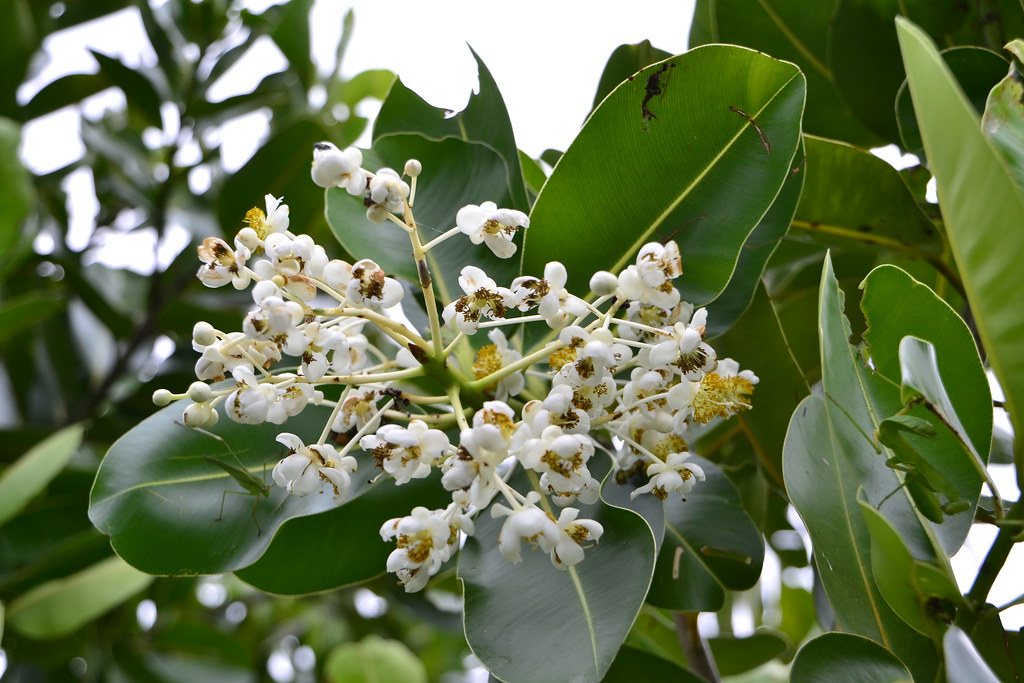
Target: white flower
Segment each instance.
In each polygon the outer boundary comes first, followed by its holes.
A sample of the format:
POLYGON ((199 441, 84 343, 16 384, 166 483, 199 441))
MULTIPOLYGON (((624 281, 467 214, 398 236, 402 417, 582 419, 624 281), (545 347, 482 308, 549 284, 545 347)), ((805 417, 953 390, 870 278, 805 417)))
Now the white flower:
POLYGON ((395 171, 389 168, 381 168, 369 183, 370 200, 389 212, 399 214, 403 213, 406 201, 410 192, 410 188, 395 171))
POLYGON ((512 239, 517 231, 529 227, 529 219, 525 213, 511 209, 499 209, 494 202, 487 201, 480 205, 468 205, 461 208, 456 215, 456 224, 464 234, 468 235, 473 244, 485 243, 495 255, 501 258, 509 258, 518 250, 512 239))
POLYGON ((705 481, 705 473, 698 465, 684 463, 690 454, 686 451, 677 453, 670 453, 665 460, 652 463, 646 468, 646 472, 650 479, 649 483, 631 492, 631 498, 635 498, 640 494, 650 492, 659 499, 664 500, 672 493, 678 491, 683 495, 687 494, 692 488, 695 481, 705 481))
POLYGON ((589 542, 597 543, 603 533, 603 526, 594 520, 582 519, 576 520, 580 510, 573 508, 566 508, 561 511, 557 524, 559 531, 558 539, 550 552, 552 563, 556 568, 564 570, 578 563, 584 559, 584 543, 589 542))
POLYGON ((199 257, 203 264, 197 272, 197 276, 207 287, 216 288, 230 283, 237 289, 241 290, 248 286, 251 279, 250 273, 246 266, 246 261, 249 256, 249 251, 243 245, 236 245, 237 249, 232 249, 224 240, 214 237, 207 237, 197 249, 199 257))
POLYGON ((345 293, 350 302, 357 306, 368 306, 378 308, 388 308, 396 304, 402 299, 404 292, 401 285, 394 279, 386 276, 380 266, 370 259, 363 259, 353 264, 351 270, 351 277, 345 285, 345 293))
POLYGON ((359 196, 367 189, 367 172, 360 167, 362 163, 362 154, 359 149, 352 147, 342 151, 330 142, 320 142, 313 145, 313 159, 311 173, 314 183, 321 187, 327 188, 334 187, 343 187, 350 195, 359 196))
POLYGON ((376 403, 380 396, 376 389, 372 389, 361 392, 353 391, 343 399, 341 410, 332 424, 332 430, 341 433, 348 432, 354 429, 361 429, 371 422, 375 423, 368 428, 375 429, 380 420, 380 416, 374 417, 377 412, 376 403))
POLYGON ((619 287, 622 295, 631 300, 655 305, 668 311, 679 303, 679 293, 670 281, 682 273, 678 247, 675 243, 671 241, 664 245, 657 243, 649 243, 643 246, 638 254, 635 265, 631 265, 619 275, 619 287))
POLYGON ((492 319, 504 319, 513 292, 506 288, 500 287, 481 269, 475 266, 467 266, 462 269, 459 281, 465 295, 447 305, 441 314, 447 325, 454 320, 456 327, 465 334, 472 334, 477 331, 481 317, 485 316, 492 319))
POLYGON ((698 382, 704 374, 716 368, 716 353, 711 347, 702 341, 705 332, 707 311, 702 307, 694 313, 689 323, 676 322, 671 329, 671 338, 658 344, 648 353, 648 365, 653 368, 668 367, 676 371, 685 379, 698 382))
POLYGON ((428 428, 427 424, 421 420, 411 420, 407 429, 395 424, 388 424, 379 428, 375 435, 363 436, 359 443, 363 449, 371 453, 379 466, 394 477, 397 486, 413 480, 429 476, 433 462, 441 459, 450 446, 447 436, 442 431, 428 428))
POLYGON ((577 297, 569 293, 565 286, 567 279, 567 273, 563 264, 555 261, 546 264, 544 272, 544 280, 547 284, 546 293, 539 299, 537 313, 542 316, 552 329, 558 329, 564 326, 573 318, 583 314, 588 310, 585 303, 577 297))
POLYGON ((526 503, 515 511, 499 503, 491 504, 491 517, 508 516, 499 533, 499 551, 509 562, 516 563, 521 562, 521 543, 523 539, 537 545, 546 552, 551 552, 558 544, 561 531, 555 521, 535 505, 540 498, 540 494, 532 490, 526 497, 526 503))
MULTIPOLYGON (((482 347, 477 351, 473 365, 473 374, 476 379, 484 378, 521 359, 523 354, 513 349, 509 348, 507 340, 503 332, 496 327, 488 333, 488 337, 493 343, 482 347)), ((525 378, 520 370, 505 376, 494 385, 485 388, 485 390, 493 390, 496 398, 501 401, 505 400, 511 395, 518 395, 523 389, 525 385, 525 378)))
POLYGON ((319 381, 331 366, 327 359, 327 352, 333 352, 332 358, 337 358, 344 367, 349 364, 348 338, 334 327, 326 327, 315 321, 307 324, 298 334, 290 335, 284 349, 286 354, 301 358, 302 374, 312 381, 319 381))
POLYGON ((270 234, 287 232, 290 224, 289 207, 271 194, 265 195, 266 213, 257 207, 250 209, 243 220, 247 227, 242 229, 238 235, 240 241, 253 251, 260 247, 270 234))
POLYGON ((596 491, 597 483, 590 474, 586 464, 595 451, 589 436, 582 434, 567 434, 558 426, 552 425, 544 428, 539 436, 526 441, 515 455, 524 467, 546 475, 546 483, 552 492, 561 495, 577 495, 585 488, 596 491))
POLYGON ((289 448, 290 453, 276 465, 273 471, 273 477, 276 483, 290 493, 299 496, 304 496, 322 490, 324 484, 330 485, 333 491, 333 498, 336 503, 344 502, 351 490, 351 473, 356 472, 357 462, 352 456, 341 457, 331 444, 315 444, 307 446, 296 435, 289 433, 280 433, 276 440, 289 448))
POLYGON ((388 520, 381 528, 380 533, 383 540, 396 539, 396 549, 388 557, 386 570, 396 574, 407 592, 415 592, 422 589, 450 555, 449 539, 452 535, 452 527, 444 518, 445 510, 432 510, 419 506, 414 508, 409 516, 388 520))

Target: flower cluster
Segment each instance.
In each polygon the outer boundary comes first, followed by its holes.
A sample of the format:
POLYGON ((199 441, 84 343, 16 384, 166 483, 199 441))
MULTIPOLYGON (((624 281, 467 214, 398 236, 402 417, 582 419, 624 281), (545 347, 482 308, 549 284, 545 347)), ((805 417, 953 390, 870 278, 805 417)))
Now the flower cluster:
POLYGON ((314 146, 312 178, 319 186, 341 189, 363 201, 369 220, 408 233, 413 258, 421 265, 420 290, 430 329, 417 330, 392 311, 403 299, 403 287, 372 260, 336 261, 308 237, 289 232, 288 206, 267 194, 266 209, 252 208, 232 243, 209 237, 199 248, 199 279, 209 287, 251 288, 252 306, 238 331, 222 331, 200 321, 193 332, 197 381, 179 396, 160 389, 153 398, 159 404, 188 397, 182 421, 192 428, 213 425, 221 411, 236 422, 281 424, 311 403, 333 409, 319 442, 308 444, 289 432, 277 438, 289 451, 273 470, 274 481, 292 496, 328 492, 339 505, 356 492, 352 476, 361 454, 397 485, 437 475, 452 502, 442 509, 414 508, 409 515, 384 522, 380 536, 397 544, 386 564, 410 592, 421 589, 476 529, 476 517, 488 507, 493 518, 503 518, 496 548, 511 562, 521 561, 523 541, 547 554, 558 570, 578 564, 605 532, 598 520, 581 517, 584 510, 600 513, 601 482, 595 475, 595 458, 609 458, 616 481, 633 483, 632 496, 683 497, 706 475, 690 458, 686 435, 692 424, 724 418, 747 409, 757 377, 730 359, 720 359, 706 340, 707 310, 682 301, 673 281, 682 274, 682 258, 674 242, 644 244, 633 263, 617 273, 598 271, 590 280, 590 293, 568 291, 566 267, 554 260, 540 276, 525 274, 501 285, 476 265, 465 265, 457 277, 461 295, 438 303, 424 255, 458 234, 503 259, 517 253, 516 235, 530 226, 527 214, 486 201, 457 210, 454 227, 431 241, 422 243, 412 212, 421 164, 410 160, 402 172, 363 170, 361 152, 320 142, 314 146), (544 342, 526 349, 521 328, 536 323, 548 332, 544 342), (483 332, 490 343, 472 345, 468 338, 483 332), (435 396, 413 387, 433 385, 440 390, 435 396), (233 380, 215 389, 207 381, 233 380))

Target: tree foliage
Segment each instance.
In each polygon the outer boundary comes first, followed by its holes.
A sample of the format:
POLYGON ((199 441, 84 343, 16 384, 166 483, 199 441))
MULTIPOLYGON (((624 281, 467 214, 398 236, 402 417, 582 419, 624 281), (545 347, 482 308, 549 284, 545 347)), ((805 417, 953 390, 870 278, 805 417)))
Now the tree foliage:
MULTIPOLYGON (((1012 680, 1024 666, 1017 631, 1005 629, 987 595, 1021 534, 1024 506, 999 495, 992 471, 1007 464, 1024 476, 1024 450, 1014 436, 1024 425, 1024 313, 1018 262, 1024 250, 1021 66, 1024 8, 1010 0, 985 3, 868 1, 697 0, 688 53, 672 56, 645 42, 616 49, 600 78, 593 111, 569 149, 535 161, 518 149, 499 88, 478 56, 480 87, 463 112, 448 117, 384 70, 342 78, 341 62, 354 21, 347 14, 334 70, 320 74, 310 58, 309 0, 293 0, 258 14, 217 3, 97 1, 60 7, 14 0, 0 4, 4 69, 0 91, 0 189, 8 209, 0 221, 0 399, 6 419, 0 451, 0 633, 10 675, 61 680, 83 659, 93 680, 258 680, 273 656, 302 667, 299 643, 315 652, 318 677, 360 681, 354 670, 427 681, 461 669, 470 650, 499 680, 626 680, 641 671, 689 680, 752 676, 760 680, 1012 680), (572 572, 556 572, 545 554, 524 546, 522 564, 508 564, 495 544, 503 520, 480 515, 476 533, 420 594, 405 596, 382 570, 391 548, 380 540, 379 525, 419 505, 444 506, 445 494, 429 479, 398 488, 368 483, 380 472, 370 461, 353 475, 354 489, 345 504, 289 496, 268 477, 283 450, 273 437, 283 429, 314 441, 330 411, 312 407, 283 427, 220 422, 211 432, 185 430, 179 405, 153 411, 153 390, 193 383, 193 326, 198 319, 230 331, 253 302, 245 293, 209 292, 195 279, 195 245, 211 234, 230 239, 265 193, 288 197, 292 228, 348 259, 371 258, 406 283, 405 313, 422 332, 437 315, 401 230, 367 220, 366 206, 340 189, 319 190, 306 175, 312 146, 323 139, 345 148, 370 123, 350 112, 367 96, 383 100, 364 159, 375 168, 422 161, 415 218, 425 226, 454 226, 460 206, 487 200, 529 214, 530 226, 512 260, 452 239, 427 254, 441 305, 456 298, 461 268, 476 263, 502 284, 562 261, 571 291, 587 292, 590 272, 624 270, 644 243, 677 241, 682 255, 681 298, 708 309, 707 341, 760 377, 749 412, 689 429, 685 442, 705 476, 683 500, 637 498, 611 473, 588 511, 605 533, 572 572), (137 11, 156 56, 155 65, 134 67, 96 51, 93 71, 64 76, 21 98, 46 38, 93 18, 137 11), (21 126, 113 87, 125 104, 80 122, 85 155, 61 169, 33 175, 17 157, 21 126), (185 227, 191 246, 144 272, 107 266, 93 256, 105 234, 150 234, 154 245, 185 227), (262 37, 274 41, 289 64, 250 91, 214 102, 209 90, 262 37), (268 133, 245 166, 227 171, 219 141, 235 118, 256 112, 266 117, 268 133), (978 525, 995 525, 997 538, 970 585, 957 586, 949 561, 978 525), (88 245, 71 234, 69 177, 91 176, 98 208, 88 245), (920 164, 897 172, 866 150, 885 143, 919 155, 920 164), (755 633, 733 635, 731 615, 741 606, 754 612, 755 633), (389 606, 383 617, 362 617, 368 587, 389 606), (717 615, 720 631, 702 639, 700 613, 717 615), (767 554, 778 558, 782 575, 762 571, 767 554), (1006 398, 993 402, 987 375, 994 376, 1006 398), (928 178, 937 184, 937 205, 925 197, 928 178)), ((522 334, 524 354, 552 341, 553 334, 522 334)), ((423 391, 447 390, 438 373, 416 379, 423 391)), ((467 344, 454 352, 468 366, 475 350, 467 344)), ((480 386, 467 404, 489 398, 480 386)))

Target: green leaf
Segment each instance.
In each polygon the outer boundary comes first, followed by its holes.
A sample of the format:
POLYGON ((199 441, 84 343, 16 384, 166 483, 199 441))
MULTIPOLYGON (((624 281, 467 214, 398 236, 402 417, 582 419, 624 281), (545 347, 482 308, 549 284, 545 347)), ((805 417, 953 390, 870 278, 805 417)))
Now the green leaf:
POLYGON ((298 77, 304 92, 308 92, 316 80, 316 66, 312 58, 310 28, 310 14, 312 7, 312 0, 293 0, 284 5, 279 22, 270 34, 288 61, 291 69, 298 77))
MULTIPOLYGON (((980 114, 985 111, 986 101, 993 86, 1005 76, 1007 68, 1007 61, 995 52, 984 48, 972 46, 962 46, 943 50, 940 54, 970 100, 975 110, 980 114)), ((912 99, 905 80, 897 95, 897 120, 904 149, 924 160, 926 156, 922 143, 912 99)))
POLYGON ((876 135, 890 143, 898 143, 900 139, 894 112, 896 96, 904 77, 899 58, 899 48, 892 26, 892 19, 900 10, 897 0, 839 0, 832 18, 832 28, 829 34, 829 60, 836 88, 855 116, 876 135))
MULTIPOLYGON (((1024 105, 1021 100, 1024 96, 1024 80, 1018 67, 1019 61, 1011 62, 1009 73, 989 93, 982 120, 983 129, 1003 158, 1013 175, 1019 192, 1024 191, 1024 105)), ((1019 60, 1024 52, 1024 40, 1018 39, 1006 46, 1019 60)))
POLYGON ((73 425, 63 429, 36 445, 0 474, 0 526, 16 515, 21 509, 47 486, 67 464, 80 446, 84 430, 81 425, 73 425))
POLYGON ((857 501, 862 488, 866 498, 895 527, 914 558, 925 562, 936 561, 938 543, 933 531, 915 511, 895 472, 885 465, 887 456, 876 449, 871 436, 883 417, 894 414, 902 407, 896 388, 874 376, 864 364, 857 349, 849 344, 850 328, 843 314, 843 298, 830 261, 826 259, 821 285, 819 321, 823 393, 803 400, 791 420, 784 447, 783 466, 787 492, 809 531, 823 587, 843 629, 879 641, 899 656, 920 679, 932 679, 937 663, 927 640, 908 627, 886 604, 872 575, 871 538, 857 501))
POLYGON ((535 196, 540 191, 547 179, 547 175, 538 162, 530 157, 520 149, 519 156, 524 175, 524 180, 530 193, 535 196))
POLYGON ((944 659, 946 667, 948 682, 953 683, 997 683, 998 679, 978 653, 970 639, 962 630, 955 626, 950 626, 943 637, 944 659))
POLYGON ((111 557, 69 577, 48 582, 15 599, 8 606, 7 622, 10 628, 31 638, 44 639, 68 635, 130 598, 150 584, 154 578, 136 570, 117 557, 111 557))
POLYGON ((353 108, 365 99, 372 98, 383 101, 395 80, 395 73, 385 69, 371 69, 359 73, 347 81, 339 81, 337 85, 337 92, 334 97, 329 97, 329 102, 341 102, 353 108))
POLYGON ((368 635, 360 642, 340 644, 331 650, 324 665, 324 672, 329 683, 377 683, 381 681, 400 681, 404 683, 424 683, 428 680, 426 667, 403 642, 395 640, 386 640, 374 635, 368 635))
POLYGON ((0 217, 0 268, 13 256, 17 244, 21 241, 21 225, 36 201, 36 193, 29 173, 22 164, 18 152, 20 141, 20 127, 8 119, 0 118, 0 200, 5 208, 0 217))
MULTIPOLYGON (((758 459, 761 470, 774 486, 784 488, 782 458, 787 423, 801 398, 811 391, 800 367, 795 360, 786 338, 786 332, 776 312, 774 303, 767 295, 763 286, 759 286, 750 307, 727 333, 711 342, 721 358, 730 357, 740 360, 743 368, 752 370, 760 380, 752 396, 752 409, 734 417, 758 459)), ((709 322, 718 314, 713 304, 710 309, 709 322)))
POLYGON ((634 683, 640 671, 646 680, 654 680, 673 681, 673 683, 704 683, 705 679, 675 663, 639 649, 627 646, 620 649, 603 679, 603 683, 634 683))
POLYGON ((798 651, 791 670, 791 683, 817 683, 821 681, 832 683, 909 683, 914 680, 907 668, 895 655, 874 641, 856 635, 844 633, 826 633, 808 642, 798 651))
POLYGON ((759 628, 749 637, 717 637, 707 639, 710 650, 719 672, 723 676, 732 676, 747 672, 782 655, 789 650, 790 645, 782 634, 766 628, 759 628))
POLYGON ((41 292, 28 292, 22 295, 6 300, 0 308, 0 347, 4 346, 7 341, 29 331, 39 323, 64 308, 66 304, 66 300, 58 295, 41 292))
MULTIPOLYGON (((1024 198, 1002 158, 982 132, 976 115, 929 38, 919 29, 904 19, 896 20, 911 94, 918 114, 924 146, 937 182, 940 204, 951 248, 962 275, 969 303, 990 364, 1004 392, 1011 421, 1017 434, 1024 430, 1024 314, 1017 302, 1024 300, 1024 285, 1019 276, 1019 255, 1024 252, 1024 232, 1005 227, 1024 223, 1024 198)), ((1024 472, 1024 450, 1019 439, 1015 450, 1018 475, 1024 472)))
POLYGON ((651 42, 647 39, 635 44, 623 44, 616 48, 610 56, 601 75, 591 109, 596 109, 604 98, 621 83, 629 78, 647 66, 671 57, 671 53, 652 46, 651 42))
POLYGON ((61 108, 79 103, 83 100, 111 86, 111 80, 104 74, 89 74, 79 73, 60 77, 49 83, 37 92, 27 104, 23 107, 21 117, 26 121, 45 115, 61 108))
POLYGON ((496 541, 504 518, 477 517, 475 535, 467 540, 459 560, 459 575, 464 585, 466 638, 474 653, 497 678, 507 681, 536 681, 539 670, 547 680, 599 681, 610 666, 645 598, 655 558, 655 544, 647 523, 633 512, 599 503, 581 507, 580 517, 595 519, 605 528, 599 543, 587 549, 585 560, 563 572, 554 567, 546 553, 524 546, 521 563, 514 565, 501 556, 496 541))
MULTIPOLYGON (((465 109, 457 114, 433 107, 406 87, 400 79, 396 79, 378 114, 373 131, 374 150, 378 150, 379 141, 389 136, 415 133, 434 140, 452 138, 485 145, 500 157, 505 167, 507 189, 503 194, 507 194, 509 203, 505 207, 526 211, 529 205, 513 131, 504 101, 488 69, 474 50, 472 54, 478 65, 479 92, 472 95, 465 109)), ((431 168, 424 164, 424 177, 431 173, 440 173, 440 168, 431 168)), ((481 195, 476 204, 489 199, 497 201, 494 197, 481 195)), ((456 212, 461 205, 453 207, 456 212)))
POLYGON ((94 50, 89 50, 99 64, 101 73, 105 74, 110 82, 122 90, 131 109, 138 111, 141 120, 149 125, 159 129, 163 129, 160 107, 162 101, 153 84, 144 74, 126 66, 117 59, 94 50))
POLYGON ((699 0, 690 33, 689 47, 719 42, 747 46, 796 64, 806 76, 808 97, 803 124, 804 130, 813 134, 846 141, 865 148, 878 144, 879 138, 867 130, 852 113, 837 92, 828 58, 828 40, 832 27, 832 19, 838 0, 826 0, 810 3, 799 0, 713 0, 699 0))
MULTIPOLYGON (((284 447, 274 440, 282 428, 274 424, 242 425, 223 416, 212 430, 222 441, 179 424, 184 403, 168 405, 135 427, 113 444, 101 463, 91 495, 89 515, 94 525, 110 537, 115 551, 133 566, 152 574, 189 575, 224 572, 250 565, 262 555, 280 526, 289 518, 322 512, 333 508, 330 495, 292 496, 275 486, 269 496, 225 495, 230 491, 244 493, 229 473, 205 459, 208 455, 240 466, 256 477, 269 479, 269 471, 284 454, 284 447)), ((316 442, 330 413, 325 408, 309 407, 287 422, 287 429, 308 444, 316 442)), ((372 462, 366 460, 365 467, 352 475, 352 501, 367 489, 366 481, 374 475, 372 462)))
POLYGON ((255 563, 234 572, 240 579, 266 592, 279 595, 298 595, 315 593, 365 581, 385 572, 387 557, 394 549, 394 545, 382 541, 379 530, 387 520, 407 515, 414 506, 422 505, 432 509, 443 508, 450 500, 450 494, 441 487, 437 476, 397 486, 388 480, 371 488, 364 494, 340 507, 315 515, 289 519, 281 526, 267 550, 255 563), (359 548, 358 552, 338 552, 339 548, 359 548), (302 563, 294 562, 296 557, 304 558, 302 563))
POLYGON ((906 335, 929 341, 935 348, 939 371, 943 384, 957 389, 949 394, 951 409, 960 418, 965 433, 978 453, 985 454, 990 448, 993 419, 992 411, 987 409, 992 400, 987 378, 971 332, 962 318, 929 288, 895 266, 883 265, 873 270, 861 284, 863 295, 861 306, 868 324, 865 337, 875 370, 897 384, 902 380, 899 354, 900 342, 906 335))
POLYGON ((904 621, 918 632, 930 637, 940 634, 953 615, 953 608, 963 602, 950 568, 944 557, 937 563, 925 563, 913 558, 896 531, 874 507, 863 500, 858 500, 871 537, 871 567, 876 584, 887 603, 904 621))
POLYGON ((743 507, 739 494, 720 468, 704 458, 694 456, 689 460, 704 470, 706 481, 696 483, 684 502, 674 497, 664 502, 666 519, 665 539, 660 550, 647 601, 655 606, 682 611, 716 611, 722 607, 726 590, 744 590, 754 585, 760 575, 764 552, 763 541, 760 532, 743 507), (717 520, 713 526, 707 523, 708 519, 717 520))
POLYGON ((715 337, 731 328, 749 307, 757 294, 765 267, 792 223, 795 211, 803 190, 805 158, 803 143, 791 165, 791 169, 776 200, 749 237, 741 250, 733 273, 728 285, 712 304, 707 333, 708 337, 715 337))
POLYGON ((730 46, 705 46, 648 68, 614 90, 594 113, 556 166, 534 205, 523 251, 523 273, 541 273, 546 262, 560 260, 569 272, 567 289, 583 295, 594 270, 621 271, 645 242, 675 238, 683 255, 684 277, 677 282, 683 299, 701 305, 715 298, 727 285, 744 242, 765 215, 790 171, 799 142, 799 127, 805 91, 803 78, 795 66, 748 49, 730 46))
POLYGON ((883 160, 869 153, 840 142, 805 136, 807 155, 806 179, 792 228, 814 234, 826 244, 860 244, 911 257, 937 256, 942 248, 941 238, 935 227, 922 212, 896 170, 883 160))

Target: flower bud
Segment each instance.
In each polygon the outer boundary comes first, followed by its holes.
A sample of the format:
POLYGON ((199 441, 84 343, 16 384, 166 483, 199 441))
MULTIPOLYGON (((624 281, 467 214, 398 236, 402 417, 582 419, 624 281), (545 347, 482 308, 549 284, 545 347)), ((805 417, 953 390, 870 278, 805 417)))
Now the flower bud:
POLYGON ((183 412, 182 421, 187 427, 192 428, 202 427, 210 423, 210 416, 213 412, 208 404, 195 403, 188 406, 183 412))
POLYGON ((406 162, 404 169, 404 174, 410 177, 417 177, 422 171, 422 163, 415 159, 411 159, 406 162))
POLYGON ((375 204, 367 209, 366 216, 370 222, 378 224, 382 223, 387 219, 388 211, 382 206, 375 204))
POLYGON ((173 396, 169 390, 165 389, 158 389, 153 393, 152 400, 154 404, 161 407, 169 404, 173 400, 173 396))
POLYGON ((189 399, 196 403, 207 403, 212 397, 212 389, 205 382, 197 381, 189 385, 188 394, 189 399))
POLYGON ((599 271, 594 273, 590 280, 589 286, 592 292, 598 296, 604 296, 613 294, 618 287, 618 279, 613 273, 606 271, 599 271))
POLYGON ((204 321, 199 321, 194 325, 192 337, 195 342, 201 346, 209 346, 216 342, 216 335, 215 330, 212 325, 204 321))

